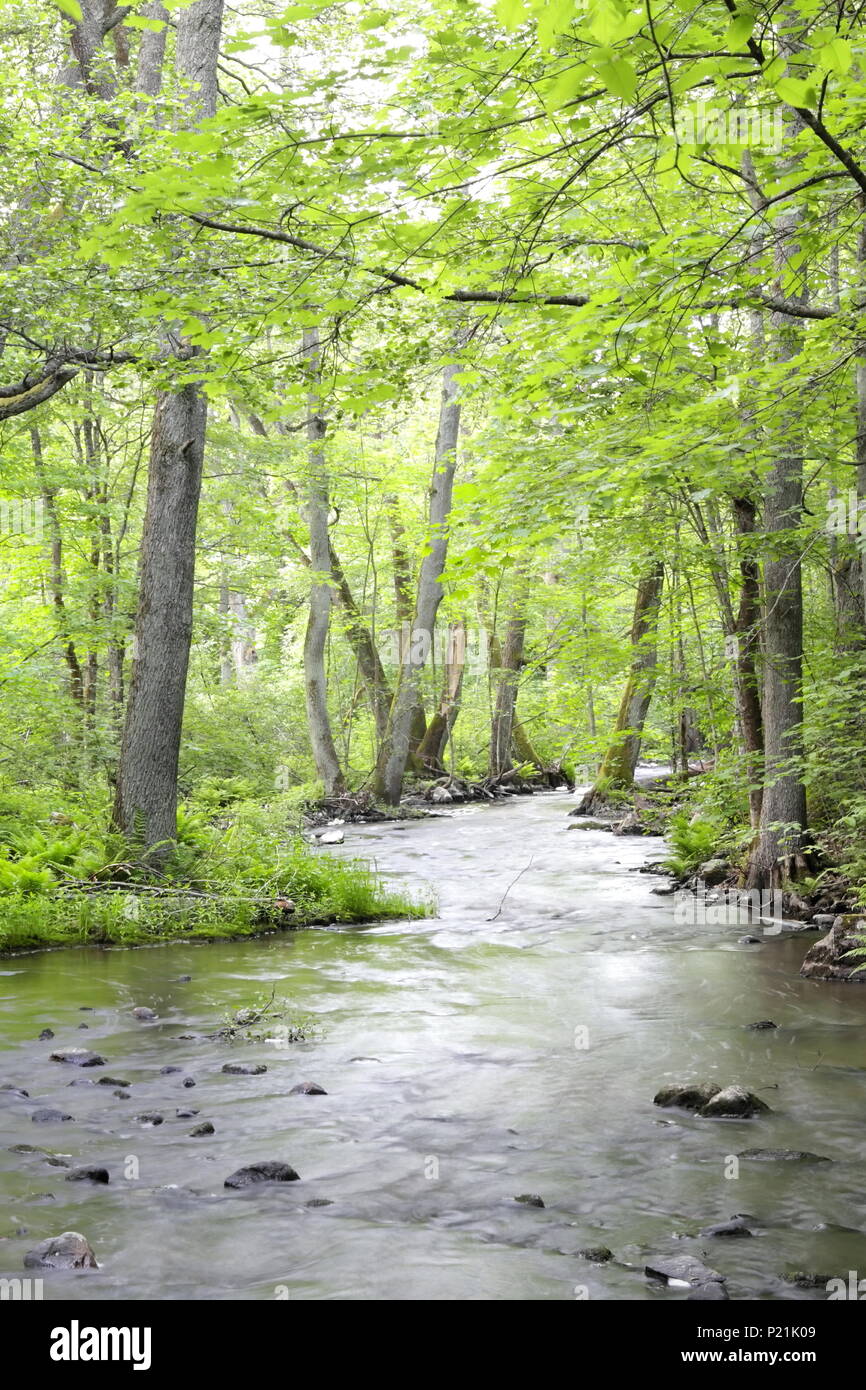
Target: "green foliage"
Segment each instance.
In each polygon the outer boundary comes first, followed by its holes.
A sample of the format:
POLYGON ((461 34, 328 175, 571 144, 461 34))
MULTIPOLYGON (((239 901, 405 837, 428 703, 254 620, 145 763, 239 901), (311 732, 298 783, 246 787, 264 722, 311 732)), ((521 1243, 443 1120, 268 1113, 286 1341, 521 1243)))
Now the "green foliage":
POLYGON ((712 857, 719 850, 720 827, 719 822, 708 819, 695 819, 686 811, 680 811, 671 816, 666 835, 672 851, 665 859, 665 866, 677 875, 687 874, 712 857))

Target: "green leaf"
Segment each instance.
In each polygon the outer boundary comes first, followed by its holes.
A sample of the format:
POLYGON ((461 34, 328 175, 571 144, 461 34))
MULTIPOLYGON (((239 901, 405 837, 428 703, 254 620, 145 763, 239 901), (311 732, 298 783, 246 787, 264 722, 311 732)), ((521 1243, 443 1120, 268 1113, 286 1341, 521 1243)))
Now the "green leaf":
POLYGON ((814 84, 807 80, 788 78, 783 78, 774 85, 774 89, 781 100, 794 107, 807 108, 817 105, 817 94, 814 84))
POLYGON ((822 69, 843 77, 850 70, 853 60, 853 55, 850 42, 840 37, 836 37, 819 49, 818 56, 819 63, 822 69))
POLYGON ((81 7, 77 0, 54 0, 58 8, 66 14, 77 21, 81 21, 83 17, 81 7))
POLYGON ((613 94, 628 102, 633 101, 637 91, 637 78, 633 65, 627 60, 623 58, 613 58, 612 60, 599 65, 597 69, 600 79, 613 94))

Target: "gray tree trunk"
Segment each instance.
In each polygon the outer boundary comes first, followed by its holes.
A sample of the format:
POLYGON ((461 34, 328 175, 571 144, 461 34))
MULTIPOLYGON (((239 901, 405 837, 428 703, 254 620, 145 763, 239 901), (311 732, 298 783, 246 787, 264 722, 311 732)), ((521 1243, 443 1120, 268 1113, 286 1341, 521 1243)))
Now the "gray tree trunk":
POLYGON ((331 728, 327 705, 327 684, 325 657, 332 599, 331 551, 329 529, 329 487, 322 442, 327 426, 320 414, 320 362, 318 329, 304 329, 303 345, 310 381, 308 401, 309 478, 306 509, 309 532, 309 553, 313 575, 304 648, 305 694, 309 734, 316 768, 327 798, 345 793, 346 786, 331 728))
MULTIPOLYGON (((206 399, 199 385, 192 382, 175 392, 160 392, 154 410, 145 519, 140 554, 139 595, 133 646, 132 676, 122 740, 113 817, 114 826, 148 852, 164 858, 176 834, 177 778, 187 674, 192 634, 196 530, 204 457, 207 416, 206 399)), ((216 78, 223 0, 200 0, 178 14, 177 61, 180 75, 195 87, 189 103, 190 125, 213 114, 216 108, 216 78)), ((193 355, 167 328, 166 337, 177 352, 193 355)))
POLYGON ((420 680, 427 654, 431 646, 437 611, 443 594, 440 578, 445 566, 448 542, 448 521, 451 509, 460 419, 460 409, 456 379, 459 368, 453 364, 445 367, 429 506, 428 546, 420 567, 415 613, 411 625, 409 649, 403 654, 386 734, 381 746, 374 779, 375 792, 389 805, 398 805, 410 750, 410 740, 420 694, 420 680))

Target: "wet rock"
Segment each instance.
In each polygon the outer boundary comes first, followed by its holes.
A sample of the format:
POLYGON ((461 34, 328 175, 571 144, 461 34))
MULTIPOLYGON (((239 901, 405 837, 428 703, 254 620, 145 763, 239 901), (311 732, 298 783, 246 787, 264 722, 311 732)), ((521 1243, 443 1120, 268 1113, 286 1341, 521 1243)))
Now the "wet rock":
POLYGON ((85 1067, 105 1066, 106 1062, 104 1058, 96 1052, 81 1048, 67 1048, 50 1053, 50 1060, 62 1063, 85 1067))
POLYGON ((514 1197, 514 1201, 518 1203, 536 1208, 544 1208, 545 1204, 543 1200, 538 1194, 524 1193, 514 1197))
POLYGON ((87 1164, 73 1168, 66 1176, 66 1181, 89 1181, 100 1184, 109 1184, 109 1172, 105 1167, 87 1164))
POLYGON ((60 1110, 46 1107, 37 1109, 31 1114, 31 1120, 35 1123, 52 1123, 70 1121, 74 1118, 72 1115, 60 1110))
POLYGON ((344 842, 345 837, 343 829, 334 829, 332 830, 326 830, 319 838, 319 843, 325 845, 340 844, 344 842))
POLYGON ((856 914, 840 914, 835 919, 829 932, 812 946, 805 956, 800 972, 804 978, 824 981, 866 983, 866 971, 856 969, 863 964, 863 957, 852 957, 848 953, 863 945, 857 938, 866 933, 866 919, 856 914))
POLYGON ((687 1296, 687 1301, 729 1301, 729 1296, 723 1283, 715 1282, 701 1283, 694 1287, 687 1296))
POLYGON ((65 1159, 56 1155, 50 1154, 44 1160, 45 1164, 49 1166, 66 1169, 72 1165, 65 1159))
POLYGON ((815 1273, 804 1271, 794 1271, 783 1274, 779 1277, 786 1283, 802 1290, 825 1289, 834 1276, 826 1274, 815 1273))
POLYGON ((754 1234, 749 1227, 745 1218, 741 1216, 735 1216, 726 1221, 717 1223, 701 1230, 699 1234, 703 1237, 733 1238, 750 1237, 754 1234))
POLYGON ((67 1087, 93 1087, 96 1083, 91 1078, 85 1077, 77 1077, 67 1083, 67 1087))
POLYGON ((188 1076, 183 1079, 182 1083, 183 1087, 188 1089, 196 1086, 196 1082, 194 1078, 190 1076, 188 1076))
POLYGON ((213 1125, 210 1121, 205 1121, 194 1127, 190 1132, 190 1137, 200 1137, 214 1134, 215 1130, 213 1125))
POLYGON ((809 1165, 813 1164, 832 1163, 833 1159, 806 1151, 782 1149, 773 1149, 753 1148, 741 1152, 736 1156, 743 1160, 752 1161, 775 1162, 794 1162, 809 1165))
POLYGON ((42 1041, 54 1039, 55 1035, 54 1031, 49 1028, 45 1028, 40 1032, 38 1040, 42 1041))
POLYGON ((178 1108, 175 1113, 178 1118, 193 1118, 200 1113, 198 1109, 188 1108, 178 1108))
POLYGON ((299 1180, 299 1175, 290 1165, 277 1161, 263 1161, 239 1168, 225 1180, 224 1186, 233 1189, 241 1189, 264 1182, 289 1182, 299 1180))
POLYGON ((267 1065, 260 1063, 247 1063, 238 1062, 234 1063, 225 1063, 221 1069, 224 1074, 237 1075, 259 1075, 267 1072, 267 1065))
POLYGON ((152 1009, 146 1006, 136 1006, 131 1011, 133 1017, 140 1021, 153 1021, 158 1017, 157 1013, 152 1009))
POLYGON ((770 1111, 770 1107, 757 1096, 738 1085, 731 1085, 716 1093, 700 1110, 700 1116, 711 1118, 734 1117, 748 1118, 758 1113, 770 1111))
POLYGON ((8 1152, 20 1154, 35 1153, 46 1154, 50 1152, 40 1146, 36 1146, 25 1143, 19 1143, 9 1147, 8 1152))
POLYGON ((183 1069, 177 1065, 167 1065, 160 1068, 160 1075, 167 1075, 180 1073, 183 1069))
POLYGON ((613 834, 617 836, 625 836, 630 835, 639 836, 645 834, 645 830, 639 816, 636 811, 631 811, 622 819, 613 825, 613 834))
POLYGON ((314 1082, 306 1081, 292 1087, 289 1094, 326 1095, 326 1090, 314 1082))
POLYGON ((112 1093, 116 1098, 125 1099, 131 1098, 131 1093, 127 1090, 121 1088, 113 1091, 112 1093))
POLYGON ((136 1121, 144 1125, 156 1126, 160 1125, 164 1122, 164 1118, 159 1112, 146 1112, 135 1117, 136 1121))
POLYGON ((832 927, 835 921, 835 914, 831 913, 816 913, 812 919, 812 924, 817 927, 821 927, 828 928, 832 927))
POLYGON ((597 830, 610 831, 613 827, 613 822, 588 817, 577 820, 566 828, 569 830, 597 830))
POLYGON ((30 1093, 26 1090, 17 1086, 13 1083, 3 1083, 0 1087, 0 1091, 11 1093, 18 1097, 28 1098, 30 1093))
POLYGON ((607 1247, 601 1246, 579 1249, 575 1254, 580 1258, 595 1263, 605 1263, 609 1261, 613 1258, 613 1254, 607 1247))
POLYGON ((87 1030, 90 1026, 84 1022, 80 1022, 78 1026, 77 1026, 79 1030, 87 1030))
POLYGON ((437 786, 432 789, 430 800, 434 803, 439 804, 445 804, 450 803, 454 800, 452 794, 445 786, 437 786))
POLYGON ((177 977, 176 983, 186 983, 191 982, 192 976, 187 974, 177 977))
POLYGON ((778 1026, 776 1023, 770 1020, 761 1020, 745 1025, 747 1031, 759 1031, 776 1030, 778 1026))
POLYGON ((309 1208, 320 1208, 329 1206, 334 1204, 333 1199, 319 1198, 311 1198, 304 1205, 309 1208))
POLYGON ((722 1089, 718 1084, 705 1082, 695 1083, 673 1083, 661 1088, 654 1097, 653 1104, 662 1107, 677 1107, 697 1111, 703 1109, 722 1089))
POLYGON ((131 1083, 125 1080, 120 1079, 107 1076, 101 1076, 98 1080, 98 1084, 113 1087, 125 1088, 129 1087, 131 1083))
POLYGON ((651 888, 650 892, 655 895, 662 896, 668 896, 676 894, 677 889, 675 884, 671 884, 669 885, 664 885, 651 888))
POLYGON ((694 1257, 684 1255, 669 1257, 651 1257, 645 1265, 645 1272, 647 1276, 666 1281, 669 1285, 693 1287, 724 1282, 724 1276, 704 1265, 694 1257))
POLYGON ((738 938, 738 944, 749 945, 753 945, 762 944, 761 939, 751 935, 745 935, 738 938))
POLYGON ((26 1199, 30 1204, 44 1204, 55 1201, 56 1199, 53 1193, 36 1193, 26 1199))
POLYGON ((723 882, 727 875, 729 867, 728 861, 722 858, 713 858, 700 866, 699 875, 707 885, 714 885, 723 882))
POLYGON ((46 1239, 24 1256, 24 1267, 42 1269, 66 1269, 99 1268, 93 1251, 85 1236, 77 1232, 67 1231, 58 1236, 46 1239))

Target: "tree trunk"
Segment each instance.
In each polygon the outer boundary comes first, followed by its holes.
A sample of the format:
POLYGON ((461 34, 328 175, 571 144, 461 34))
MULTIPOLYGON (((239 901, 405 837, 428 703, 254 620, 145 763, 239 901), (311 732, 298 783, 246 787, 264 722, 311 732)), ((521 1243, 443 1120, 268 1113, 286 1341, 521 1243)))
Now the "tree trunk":
POLYGON ((491 729, 489 760, 489 776, 493 779, 499 778, 513 766, 511 758, 514 716, 517 697, 519 672, 522 665, 526 625, 525 616, 512 616, 507 625, 498 677, 491 729))
POLYGON ((377 745, 381 743, 386 733, 392 694, 388 680, 371 633, 358 608, 337 554, 331 544, 330 549, 330 565, 338 599, 345 616, 344 632, 356 659, 365 687, 376 729, 377 745))
MULTIPOLYGON (((140 555, 139 597, 133 646, 132 678, 124 726, 112 824, 148 851, 160 846, 155 857, 165 857, 176 834, 177 778, 186 683, 192 634, 196 530, 204 457, 207 416, 206 397, 198 384, 190 383, 175 392, 160 392, 154 411, 146 508, 140 555)), ((217 94, 216 79, 223 0, 200 0, 178 14, 177 61, 179 74, 195 87, 189 102, 190 125, 215 113, 217 94)), ((188 358, 194 355, 166 329, 166 339, 188 358)))
POLYGON ((421 563, 415 614, 411 625, 409 649, 403 653, 394 697, 389 715, 388 728, 380 750, 374 781, 376 793, 388 804, 395 805, 399 803, 406 766, 410 755, 410 739, 419 701, 420 679, 435 626, 436 615, 443 593, 440 577, 445 567, 448 539, 447 525, 451 509, 460 417, 456 378, 459 368, 453 363, 444 369, 439 421, 434 458, 434 468, 430 494, 428 546, 421 563))
POLYGON ((303 344, 310 380, 308 399, 309 481, 306 506, 309 531, 309 552, 313 575, 304 648, 305 695, 309 733, 315 765, 327 798, 344 794, 346 787, 328 715, 325 652, 329 626, 332 591, 331 553, 328 516, 329 508, 329 489, 322 443, 327 425, 318 412, 320 407, 319 388, 320 373, 319 334, 316 328, 304 329, 303 344))
POLYGON ((643 730, 653 694, 657 671, 656 626, 660 609, 664 578, 664 564, 660 561, 653 561, 652 565, 639 581, 631 631, 632 658, 630 672, 622 698, 610 745, 603 759, 595 786, 585 796, 577 809, 581 814, 604 802, 609 792, 620 793, 632 788, 642 740, 643 730))
POLYGON ((66 583, 63 562, 63 544, 54 490, 47 483, 41 437, 37 427, 31 427, 30 432, 31 443, 36 473, 39 480, 44 509, 48 518, 51 547, 51 577, 50 584, 54 608, 57 632, 69 674, 69 693, 80 708, 84 702, 84 687, 83 674, 74 643, 69 634, 64 592, 66 583))
POLYGON ((466 630, 464 622, 460 620, 449 625, 442 691, 438 707, 430 721, 417 750, 417 761, 426 769, 438 772, 444 771, 443 762, 445 749, 459 713, 465 668, 466 630))
MULTIPOLYGON (((798 529, 802 521, 803 493, 803 465, 801 427, 795 387, 797 368, 789 368, 779 389, 796 404, 781 404, 777 449, 767 480, 765 497, 764 628, 764 695, 762 708, 765 740, 764 787, 759 831, 749 859, 745 882, 750 889, 777 889, 786 879, 799 877, 807 866, 803 850, 806 825, 806 799, 802 776, 802 712, 801 708, 803 623, 802 581, 798 529)), ((798 232, 799 210, 786 207, 776 221, 775 255, 779 292, 805 306, 809 291, 800 270, 793 285, 784 282, 792 276, 792 261, 800 251, 798 232)), ((777 364, 784 367, 798 357, 802 344, 801 320, 775 313, 770 320, 777 364)), ((788 172, 794 174, 800 158, 786 160, 788 172)), ((800 128, 798 119, 789 134, 795 135, 800 128)), ((785 50, 789 56, 793 46, 786 40, 785 50)))
POLYGON ((763 798, 762 775, 764 736, 757 667, 761 611, 759 566, 754 554, 744 548, 744 539, 755 532, 755 504, 749 498, 738 498, 733 501, 734 521, 741 544, 739 567, 741 579, 740 601, 734 623, 737 705, 749 792, 750 818, 754 829, 759 825, 763 798))

